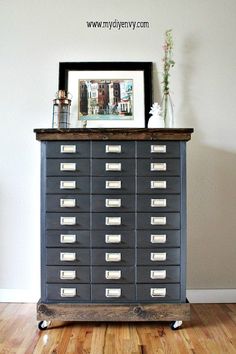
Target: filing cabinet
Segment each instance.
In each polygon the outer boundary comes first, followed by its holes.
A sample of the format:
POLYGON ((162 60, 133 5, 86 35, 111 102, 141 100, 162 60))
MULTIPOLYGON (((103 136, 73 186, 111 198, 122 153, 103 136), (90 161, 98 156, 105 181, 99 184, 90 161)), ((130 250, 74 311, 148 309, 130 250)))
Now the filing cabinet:
MULTIPOLYGON (((52 129, 36 129, 36 138, 41 141, 41 297, 38 307, 38 319, 50 318, 50 308, 55 305, 57 309, 63 309, 63 319, 94 320, 96 309, 103 309, 103 320, 144 320, 169 319, 163 306, 176 306, 178 315, 187 320, 189 313, 189 305, 186 301, 186 141, 190 140, 193 129, 72 129, 59 131, 52 129), (72 305, 76 315, 66 316, 65 311, 72 305), (107 314, 108 308, 115 315, 107 314), (82 312, 86 307, 87 313, 82 312)), ((55 317, 55 308, 53 318, 61 318, 59 314, 55 317)))

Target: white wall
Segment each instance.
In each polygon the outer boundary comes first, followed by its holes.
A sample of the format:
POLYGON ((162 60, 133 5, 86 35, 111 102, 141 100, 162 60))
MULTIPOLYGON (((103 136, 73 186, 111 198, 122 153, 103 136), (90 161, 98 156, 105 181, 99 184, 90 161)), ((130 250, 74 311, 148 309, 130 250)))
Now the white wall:
MULTIPOLYGON (((161 69, 163 35, 166 29, 173 28, 175 40, 174 54, 176 65, 172 72, 171 83, 176 115, 176 127, 195 127, 193 139, 188 145, 188 213, 189 217, 188 268, 188 288, 193 289, 236 288, 236 259, 235 255, 236 205, 236 141, 235 137, 236 119, 235 95, 236 89, 236 46, 234 38, 236 31, 235 13, 236 4, 235 0, 228 0, 224 3, 220 0, 148 0, 144 1, 131 0, 124 2, 116 0, 92 0, 88 2, 80 0, 63 1, 59 0, 0 0, 0 117, 1 121, 0 138, 0 289, 18 289, 23 289, 16 295, 23 299, 37 299, 39 287, 39 143, 34 140, 33 127, 51 127, 52 99, 57 88, 59 61, 151 61, 155 63, 154 78, 155 100, 160 98, 159 82, 157 78, 157 69, 161 69), (123 30, 87 29, 86 20, 111 20, 115 19, 127 21, 150 21, 150 29, 123 30)), ((9 294, 9 290, 3 291, 0 294, 9 294)))

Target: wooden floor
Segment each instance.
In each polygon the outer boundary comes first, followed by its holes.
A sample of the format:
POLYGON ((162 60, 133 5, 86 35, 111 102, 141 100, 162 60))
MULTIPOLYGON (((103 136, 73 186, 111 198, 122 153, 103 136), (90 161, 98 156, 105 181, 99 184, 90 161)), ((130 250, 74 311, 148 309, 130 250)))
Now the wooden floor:
POLYGON ((191 312, 192 318, 190 322, 185 322, 180 330, 172 331, 167 322, 149 323, 119 323, 115 324, 89 323, 70 323, 54 322, 49 330, 41 331, 37 329, 35 304, 2 304, 0 306, 0 354, 20 353, 29 354, 35 353, 56 354, 127 354, 153 354, 192 353, 196 354, 201 353, 217 354, 236 353, 236 304, 197 304, 191 305, 191 312))

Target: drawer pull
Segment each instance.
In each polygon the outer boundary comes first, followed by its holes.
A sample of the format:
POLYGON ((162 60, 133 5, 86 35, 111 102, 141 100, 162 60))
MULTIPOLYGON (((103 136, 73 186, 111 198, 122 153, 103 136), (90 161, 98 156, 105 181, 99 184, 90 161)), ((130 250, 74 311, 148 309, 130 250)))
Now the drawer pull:
POLYGON ((152 288, 151 287, 150 292, 151 297, 165 297, 166 295, 166 288, 152 288))
POLYGON ((105 151, 107 152, 105 153, 121 153, 121 145, 106 145, 105 151))
POLYGON ((74 199, 60 199, 60 207, 75 207, 76 205, 76 200, 74 199))
POLYGON ((165 181, 151 181, 151 189, 166 189, 167 187, 167 182, 165 181))
POLYGON ((60 225, 76 225, 76 217, 61 217, 60 220, 60 225))
POLYGON ((121 260, 121 253, 106 253, 105 256, 105 260, 108 262, 120 262, 121 260))
POLYGON ((167 205, 167 200, 165 199, 151 199, 151 207, 166 207, 167 205))
POLYGON ((153 279, 166 279, 166 270, 151 270, 150 273, 150 278, 153 279))
POLYGON ((121 217, 106 217, 105 220, 105 225, 121 225, 121 217))
POLYGON ((121 189, 121 181, 106 181, 106 189, 121 189))
POLYGON ((166 252, 158 253, 153 253, 152 251, 151 255, 150 259, 152 260, 150 261, 166 261, 166 252))
POLYGON ((106 297, 110 298, 114 297, 112 298, 117 298, 121 297, 121 289, 119 288, 106 288, 105 295, 106 297))
POLYGON ((76 181, 60 181, 60 189, 75 189, 76 187, 76 181))
POLYGON ((76 163, 60 163, 60 171, 76 171, 76 163))
POLYGON ((151 145, 151 150, 150 148, 151 153, 166 153, 166 145, 151 145))
POLYGON ((61 234, 60 237, 60 242, 63 243, 75 243, 76 241, 76 235, 72 234, 61 234))
POLYGON ((106 207, 121 207, 121 199, 106 199, 106 204, 105 202, 106 207))
POLYGON ((167 169, 167 164, 165 163, 151 163, 150 166, 150 170, 153 171, 166 171, 167 169))
POLYGON ((74 270, 61 270, 60 273, 60 279, 65 280, 72 280, 76 278, 76 271, 74 270))
POLYGON ((76 153, 76 145, 61 145, 60 150, 61 153, 76 153))
POLYGON ((112 280, 121 279, 121 270, 106 270, 105 273, 105 278, 108 280, 112 280))
POLYGON ((150 242, 153 243, 166 243, 166 234, 159 235, 157 234, 152 234, 150 238, 150 242))
POLYGON ((76 259, 76 253, 72 252, 74 253, 65 252, 61 252, 60 255, 60 261, 75 261, 76 259))
POLYGON ((121 237, 120 233, 119 235, 110 234, 106 234, 105 237, 105 243, 121 243, 121 237))
POLYGON ((121 163, 106 163, 105 166, 105 170, 108 171, 121 171, 121 163))
POLYGON ((76 288, 61 288, 60 293, 62 298, 63 297, 75 297, 76 295, 76 288))
POLYGON ((151 217, 151 225, 166 225, 166 219, 168 218, 164 217, 151 217))

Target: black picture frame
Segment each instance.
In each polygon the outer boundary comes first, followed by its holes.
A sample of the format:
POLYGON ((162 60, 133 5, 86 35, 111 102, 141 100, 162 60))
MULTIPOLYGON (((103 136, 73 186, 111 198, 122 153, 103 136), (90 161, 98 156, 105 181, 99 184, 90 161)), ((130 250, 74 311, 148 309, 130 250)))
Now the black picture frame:
POLYGON ((68 77, 70 71, 143 71, 144 83, 144 101, 145 127, 147 127, 147 123, 149 118, 149 112, 152 105, 152 62, 59 62, 59 76, 58 89, 68 91, 68 77))

